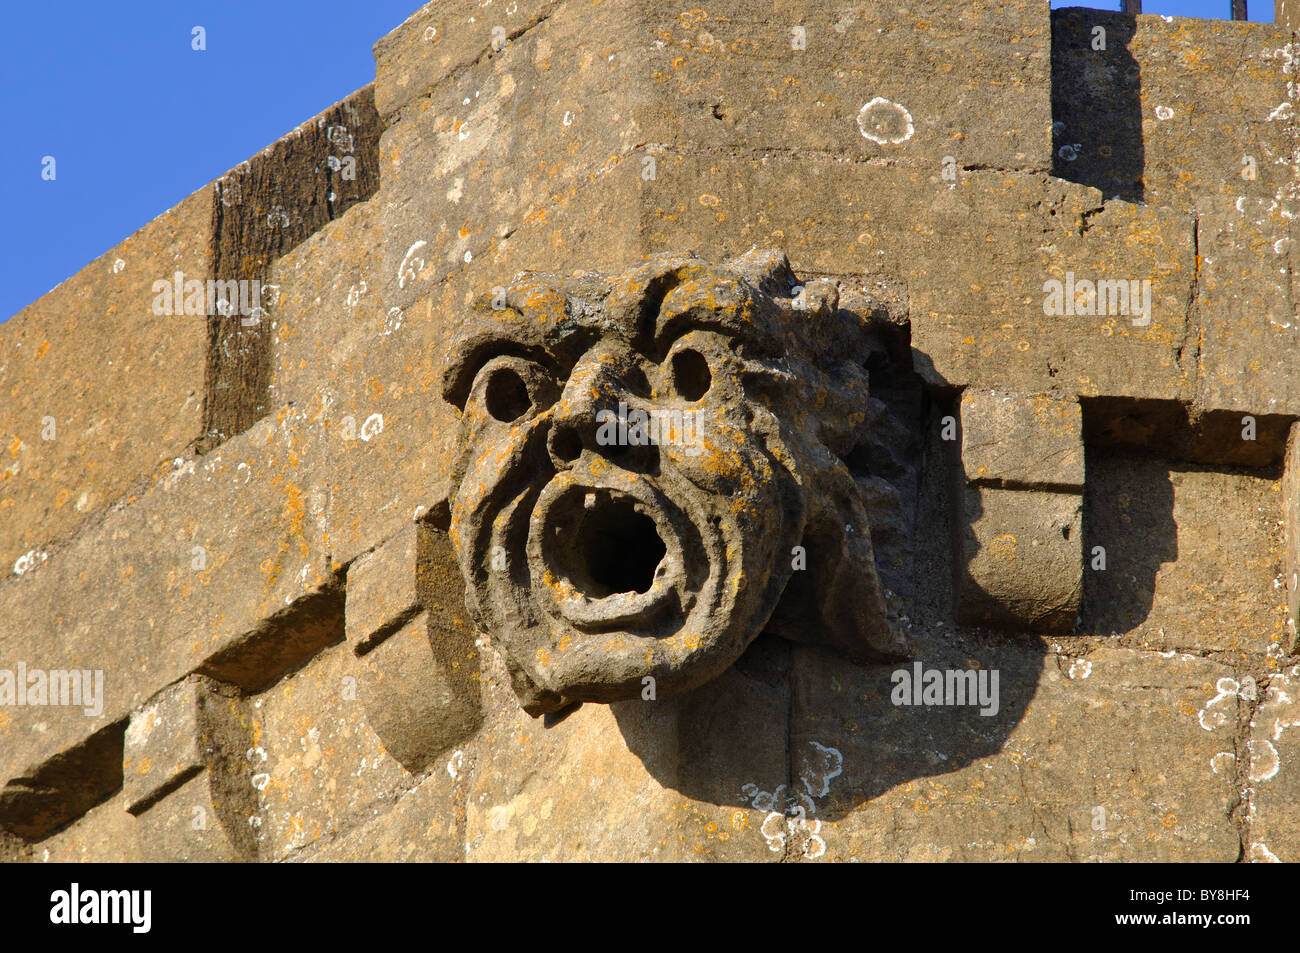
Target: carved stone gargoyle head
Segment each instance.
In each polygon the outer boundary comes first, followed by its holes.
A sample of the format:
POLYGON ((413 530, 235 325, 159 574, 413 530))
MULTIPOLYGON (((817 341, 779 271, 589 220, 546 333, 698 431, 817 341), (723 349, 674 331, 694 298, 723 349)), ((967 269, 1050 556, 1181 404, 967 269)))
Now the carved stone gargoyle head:
POLYGON ((444 369, 443 394, 462 412, 451 482, 451 535, 464 577, 470 614, 503 652, 525 710, 536 716, 581 701, 607 702, 640 697, 651 676, 657 693, 682 692, 714 678, 732 664, 764 629, 798 640, 829 644, 860 660, 900 657, 905 645, 891 622, 873 559, 868 514, 843 459, 865 438, 868 396, 861 317, 840 309, 834 284, 818 281, 801 290, 781 252, 753 252, 718 266, 688 254, 658 256, 620 276, 583 275, 562 279, 528 273, 478 300, 452 339, 444 369))

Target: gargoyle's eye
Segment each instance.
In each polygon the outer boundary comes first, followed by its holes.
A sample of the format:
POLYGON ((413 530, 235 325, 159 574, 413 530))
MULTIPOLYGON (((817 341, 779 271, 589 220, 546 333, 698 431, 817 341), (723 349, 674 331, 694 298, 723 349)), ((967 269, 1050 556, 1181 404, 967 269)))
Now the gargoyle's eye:
POLYGON ((533 413, 546 408, 559 396, 552 373, 542 365, 527 358, 511 355, 498 355, 480 368, 471 389, 466 411, 481 415, 479 419, 511 424, 519 422, 533 413))
POLYGON ((489 415, 502 422, 511 423, 524 416, 533 405, 526 383, 517 371, 509 367, 502 366, 491 370, 485 389, 485 405, 489 415))
POLYGON ((688 401, 698 401, 707 394, 712 385, 712 376, 708 361, 696 350, 689 348, 682 348, 673 354, 670 363, 672 385, 677 394, 688 401))

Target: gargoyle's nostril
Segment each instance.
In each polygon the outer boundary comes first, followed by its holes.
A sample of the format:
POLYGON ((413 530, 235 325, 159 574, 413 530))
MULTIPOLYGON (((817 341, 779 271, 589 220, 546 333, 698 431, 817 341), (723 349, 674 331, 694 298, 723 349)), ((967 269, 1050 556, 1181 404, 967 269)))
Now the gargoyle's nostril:
POLYGON ((623 383, 627 390, 635 396, 643 399, 650 398, 650 386, 644 371, 638 367, 631 367, 624 373, 623 383))
POLYGON ((561 426, 554 431, 551 438, 551 451, 556 460, 563 463, 571 463, 581 455, 583 448, 583 442, 576 430, 567 426, 561 426))

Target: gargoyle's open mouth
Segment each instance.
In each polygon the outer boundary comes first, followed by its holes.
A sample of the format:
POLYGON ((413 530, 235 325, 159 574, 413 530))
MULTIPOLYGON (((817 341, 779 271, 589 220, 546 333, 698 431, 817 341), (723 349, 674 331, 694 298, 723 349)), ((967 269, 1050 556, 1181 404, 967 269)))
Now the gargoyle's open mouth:
POLYGON ((557 568, 586 596, 596 600, 617 593, 647 593, 654 582, 655 571, 667 550, 651 517, 643 513, 644 507, 632 498, 603 491, 593 491, 586 494, 581 515, 576 524, 566 528, 554 527, 554 533, 569 537, 553 548, 557 568))
POLYGON ((677 590, 682 576, 680 543, 668 516, 652 497, 611 488, 571 484, 548 486, 539 503, 534 533, 539 535, 540 552, 548 577, 545 584, 560 613, 577 627, 590 631, 626 628, 637 630, 646 628, 670 605, 682 606, 677 590))

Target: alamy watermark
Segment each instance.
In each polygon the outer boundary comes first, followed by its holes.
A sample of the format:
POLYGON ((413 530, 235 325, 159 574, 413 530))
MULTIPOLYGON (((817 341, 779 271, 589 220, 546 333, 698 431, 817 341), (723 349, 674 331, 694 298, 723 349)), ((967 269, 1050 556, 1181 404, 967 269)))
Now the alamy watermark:
POLYGON ((896 669, 891 676, 894 687, 891 693, 891 700, 895 706, 980 706, 980 715, 988 717, 996 715, 999 709, 999 670, 970 669, 958 670, 927 669, 917 660, 911 669, 896 669))
POLYGON ((186 279, 183 272, 177 270, 171 280, 161 279, 154 282, 151 289, 155 295, 152 306, 153 314, 157 316, 188 315, 201 316, 220 316, 241 315, 241 325, 246 327, 258 325, 265 313, 262 303, 263 288, 259 279, 222 280, 218 279, 186 279))
POLYGON ((28 669, 26 662, 18 662, 16 670, 0 669, 0 707, 52 706, 81 707, 85 715, 95 718, 102 714, 104 698, 103 690, 104 674, 102 670, 56 670, 28 669))
POLYGON ((147 889, 117 890, 104 890, 82 889, 79 883, 73 882, 68 890, 56 890, 50 896, 50 923, 57 925, 129 925, 136 934, 148 933, 151 929, 152 891, 147 889))
POLYGON ((682 446, 687 456, 698 456, 703 450, 700 441, 703 430, 703 413, 697 410, 629 410, 626 403, 621 401, 617 412, 604 408, 596 414, 597 429, 596 440, 600 446, 620 446, 671 445, 682 446))
POLYGON ((1149 326, 1151 321, 1151 283, 1150 279, 1076 279, 1074 271, 1066 271, 1064 282, 1053 277, 1043 284, 1044 296, 1043 311, 1046 316, 1089 316, 1093 315, 1112 316, 1131 316, 1133 326, 1149 326))

